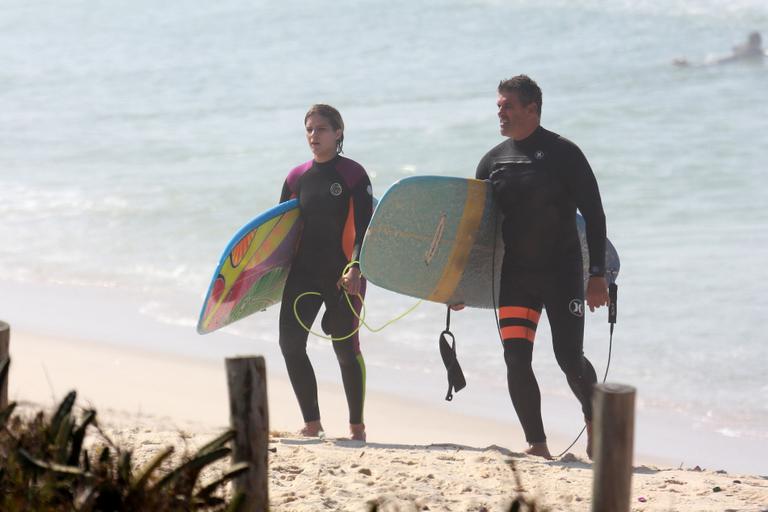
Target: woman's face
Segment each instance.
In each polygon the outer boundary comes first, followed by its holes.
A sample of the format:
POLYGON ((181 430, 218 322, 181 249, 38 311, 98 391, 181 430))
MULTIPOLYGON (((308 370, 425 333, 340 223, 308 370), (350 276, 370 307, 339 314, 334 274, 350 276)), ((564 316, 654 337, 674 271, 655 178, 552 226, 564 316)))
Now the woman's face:
POLYGON ((337 141, 341 138, 342 131, 333 129, 329 121, 321 115, 317 114, 312 114, 307 119, 305 125, 307 141, 314 156, 314 160, 320 163, 328 161, 332 159, 336 156, 337 141))

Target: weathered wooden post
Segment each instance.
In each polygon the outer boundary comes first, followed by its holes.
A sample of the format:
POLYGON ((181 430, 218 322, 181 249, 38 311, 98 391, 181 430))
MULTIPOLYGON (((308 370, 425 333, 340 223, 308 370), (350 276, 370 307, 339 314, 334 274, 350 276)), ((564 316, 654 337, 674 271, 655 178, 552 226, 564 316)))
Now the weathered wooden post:
POLYGON ((10 336, 10 326, 6 323, 0 320, 0 410, 4 409, 8 404, 8 382, 10 363, 10 354, 9 350, 10 336))
POLYGON ((593 468, 593 512, 630 512, 631 481, 633 465, 634 411, 636 391, 634 387, 621 384, 608 383, 596 385, 593 400, 594 463, 593 468))
POLYGON ((234 480, 234 490, 245 494, 244 511, 263 512, 269 510, 268 487, 268 436, 269 428, 265 361, 262 356, 256 357, 239 357, 226 359, 226 366, 229 394, 231 427, 237 432, 233 444, 233 463, 246 462, 250 465, 250 470, 234 480))

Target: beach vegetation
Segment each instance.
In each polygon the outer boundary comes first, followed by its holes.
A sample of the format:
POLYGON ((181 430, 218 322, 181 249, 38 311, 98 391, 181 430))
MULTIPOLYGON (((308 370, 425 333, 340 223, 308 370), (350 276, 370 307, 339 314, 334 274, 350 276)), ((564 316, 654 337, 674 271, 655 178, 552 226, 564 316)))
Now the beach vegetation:
POLYGON ((244 495, 227 496, 227 482, 246 472, 249 465, 241 463, 219 472, 210 481, 202 482, 201 476, 206 469, 230 456, 231 449, 226 445, 234 436, 234 431, 227 431, 193 452, 174 457, 174 446, 164 447, 148 461, 141 464, 134 463, 132 447, 118 445, 99 427, 96 410, 90 409, 79 411, 75 409, 76 392, 71 391, 60 403, 53 414, 48 415, 41 411, 31 415, 16 414, 17 403, 12 403, 0 412, 0 510, 5 512, 62 511, 94 512, 99 511, 190 511, 227 512, 240 510, 244 495), (94 436, 95 440, 85 443, 87 436, 94 436))

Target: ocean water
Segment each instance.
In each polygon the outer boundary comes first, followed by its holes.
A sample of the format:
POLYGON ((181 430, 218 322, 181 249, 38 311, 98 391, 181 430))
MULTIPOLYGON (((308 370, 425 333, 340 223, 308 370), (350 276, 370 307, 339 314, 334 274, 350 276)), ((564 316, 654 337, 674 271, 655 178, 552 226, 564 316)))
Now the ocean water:
MULTIPOLYGON (((0 316, 18 328, 216 359, 237 353, 266 353, 275 372, 284 371, 277 347, 277 307, 204 338, 194 332, 200 305, 221 250, 241 224, 276 203, 287 170, 311 157, 303 135, 302 116, 312 102, 337 105, 346 121, 345 154, 367 167, 377 197, 401 177, 418 174, 472 176, 479 157, 500 141, 495 113, 495 87, 499 79, 526 72, 544 89, 543 125, 579 143, 599 179, 611 239, 621 254, 619 313, 608 380, 638 387, 638 451, 690 463, 768 474, 768 344, 763 323, 768 307, 763 289, 768 279, 768 181, 762 160, 768 152, 768 116, 764 115, 768 62, 685 69, 670 65, 677 56, 699 61, 728 52, 753 29, 768 37, 768 6, 763 0, 519 1, 482 0, 285 2, 125 2, 3 0, 0 38, 0 316)), ((444 322, 444 308, 428 303, 382 333, 363 333, 370 387, 440 401, 446 382, 435 342, 444 322)), ((475 414, 515 419, 505 388, 504 366, 491 312, 474 310, 454 315, 453 326, 469 385, 450 406, 475 414)), ((579 430, 579 411, 553 358, 547 325, 541 324, 534 359, 545 401, 545 425, 566 436, 579 430)), ((588 318, 585 350, 602 376, 607 363, 608 331, 604 309, 588 318)), ((379 326, 415 301, 372 287, 367 300, 369 323, 379 326)), ((326 342, 314 338, 309 345, 321 379, 336 381, 338 370, 326 342)))

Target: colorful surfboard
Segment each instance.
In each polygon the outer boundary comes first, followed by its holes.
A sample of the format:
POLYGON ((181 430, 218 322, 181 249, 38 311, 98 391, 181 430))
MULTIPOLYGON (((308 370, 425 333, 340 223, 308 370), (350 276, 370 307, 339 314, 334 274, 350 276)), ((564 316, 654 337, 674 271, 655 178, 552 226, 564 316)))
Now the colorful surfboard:
POLYGON ((263 310, 281 300, 282 293, 303 224, 299 216, 298 201, 293 199, 279 205, 256 217, 237 232, 226 248, 215 271, 200 313, 197 330, 201 334, 207 334, 258 311, 263 310))
MULTIPOLYGON (((362 274, 372 283, 396 292, 445 304, 464 304, 475 307, 492 308, 494 304, 494 293, 498 295, 503 249, 501 234, 501 216, 494 204, 490 183, 478 180, 439 176, 418 176, 406 178, 394 184, 384 195, 375 211, 364 240, 360 257, 362 274)), ((609 240, 606 249, 607 277, 611 283, 619 272, 619 257, 609 240)), ((577 224, 582 245, 585 273, 589 265, 583 217, 577 215, 577 224)))

